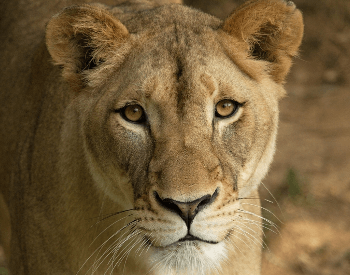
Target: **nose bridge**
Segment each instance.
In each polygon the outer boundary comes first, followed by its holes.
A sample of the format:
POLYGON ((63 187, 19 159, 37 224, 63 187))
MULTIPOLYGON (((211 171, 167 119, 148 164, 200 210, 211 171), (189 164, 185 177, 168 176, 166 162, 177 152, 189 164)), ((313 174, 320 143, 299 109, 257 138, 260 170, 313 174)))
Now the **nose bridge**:
POLYGON ((176 200, 185 201, 194 200, 205 195, 213 193, 216 189, 215 180, 212 176, 212 171, 220 164, 212 151, 207 139, 197 135, 191 135, 191 132, 184 133, 178 132, 178 133, 156 144, 156 149, 157 153, 152 161, 155 165, 150 170, 157 173, 155 185, 163 197, 171 197, 176 200))
MULTIPOLYGON (((205 163, 203 163, 200 155, 192 151, 182 150, 179 155, 171 156, 167 161, 167 167, 165 168, 164 179, 166 182, 178 181, 189 188, 191 188, 200 183, 203 185, 209 180, 208 177, 205 163)), ((172 184, 176 184, 175 182, 172 184)))
POLYGON ((161 111, 166 119, 163 119, 154 130, 154 152, 149 169, 152 185, 162 192, 162 197, 169 197, 164 193, 172 194, 176 194, 177 198, 172 199, 182 201, 181 197, 186 201, 190 199, 189 196, 193 196, 193 200, 205 195, 213 193, 216 189, 212 175, 215 168, 219 166, 219 161, 215 154, 212 144, 212 126, 208 118, 206 102, 203 98, 203 94, 195 90, 191 91, 184 89, 177 98, 178 102, 173 102, 178 108, 172 109, 166 104, 162 106, 161 111))
POLYGON ((156 136, 155 143, 155 157, 162 163, 166 161, 168 162, 172 162, 172 160, 179 159, 175 162, 181 161, 179 160, 185 158, 189 161, 196 158, 204 160, 202 154, 203 156, 203 148, 206 148, 206 152, 209 147, 211 147, 207 144, 208 138, 204 138, 203 130, 201 131, 194 125, 182 120, 183 121, 173 121, 173 124, 162 125, 161 133, 156 136))

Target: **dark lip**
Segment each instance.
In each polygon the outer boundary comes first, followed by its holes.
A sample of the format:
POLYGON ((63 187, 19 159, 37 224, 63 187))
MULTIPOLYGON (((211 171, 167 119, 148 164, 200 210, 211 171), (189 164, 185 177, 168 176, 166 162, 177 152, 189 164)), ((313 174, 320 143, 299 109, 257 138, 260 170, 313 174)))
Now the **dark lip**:
POLYGON ((180 239, 176 242, 173 244, 187 241, 198 241, 207 243, 212 244, 217 244, 218 242, 204 240, 192 235, 188 233, 186 236, 180 239))
MULTIPOLYGON (((204 240, 194 236, 188 233, 186 236, 168 245, 161 247, 154 246, 156 247, 154 248, 165 248, 170 247, 174 245, 179 245, 184 242, 201 242, 211 244, 217 244, 220 242, 210 241, 204 240)), ((146 243, 152 246, 153 246, 152 242, 150 241, 148 237, 145 237, 145 239, 146 243)))

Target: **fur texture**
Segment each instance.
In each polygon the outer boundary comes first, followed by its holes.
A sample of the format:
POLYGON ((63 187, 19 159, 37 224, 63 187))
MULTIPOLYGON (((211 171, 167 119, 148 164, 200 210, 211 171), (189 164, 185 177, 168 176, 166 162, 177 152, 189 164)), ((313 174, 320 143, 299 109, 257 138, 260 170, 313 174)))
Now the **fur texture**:
POLYGON ((278 84, 283 82, 291 66, 291 58, 297 55, 299 46, 301 42, 303 34, 303 25, 301 12, 297 10, 293 2, 289 1, 273 0, 258 1, 253 0, 247 2, 234 11, 224 23, 223 30, 244 42, 245 51, 252 57, 260 60, 264 60, 269 62, 268 66, 272 77, 278 84))
MULTIPOLYGON (((292 4, 277 0, 260 0, 248 2, 234 11, 224 22, 214 17, 178 4, 163 5, 148 1, 131 1, 112 7, 100 4, 72 6, 61 11, 50 20, 46 29, 46 46, 38 47, 31 64, 31 78, 24 92, 14 87, 12 100, 1 106, 2 121, 9 136, 1 136, 2 191, 11 216, 12 229, 10 267, 13 274, 196 274, 200 275, 223 274, 258 275, 260 270, 262 239, 262 224, 274 227, 270 221, 262 220, 257 189, 271 162, 274 152, 278 120, 278 101, 284 94, 282 83, 301 42, 303 25, 300 12, 292 4), (123 112, 125 106, 138 104, 145 116, 138 122, 129 121, 123 112), (229 117, 219 117, 215 107, 221 100, 231 100, 236 109, 229 117), (17 114, 13 106, 22 106, 17 114)), ((2 100, 8 90, 1 90, 2 100)))

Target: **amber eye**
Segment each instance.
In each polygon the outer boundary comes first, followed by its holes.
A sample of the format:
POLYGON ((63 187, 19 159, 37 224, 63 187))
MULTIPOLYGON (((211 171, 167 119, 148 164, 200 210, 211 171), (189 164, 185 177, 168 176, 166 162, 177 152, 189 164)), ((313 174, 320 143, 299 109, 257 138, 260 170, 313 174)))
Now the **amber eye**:
POLYGON ((232 116, 234 114, 235 114, 239 107, 239 104, 236 102, 232 100, 224 99, 226 100, 221 100, 221 101, 217 103, 216 107, 215 114, 217 117, 224 118, 232 116))
POLYGON ((140 105, 134 104, 133 105, 129 105, 125 107, 121 110, 122 117, 126 120, 131 122, 140 123, 144 122, 145 120, 145 115, 143 109, 140 105))

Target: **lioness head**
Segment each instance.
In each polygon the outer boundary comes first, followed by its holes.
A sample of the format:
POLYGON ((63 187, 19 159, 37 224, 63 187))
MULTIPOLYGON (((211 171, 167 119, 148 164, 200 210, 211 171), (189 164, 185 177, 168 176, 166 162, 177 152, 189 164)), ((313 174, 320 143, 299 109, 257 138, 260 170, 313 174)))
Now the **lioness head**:
MULTIPOLYGON (((209 274, 227 270, 235 271, 240 253, 258 260, 251 260, 259 263, 260 246, 254 249, 252 243, 236 245, 242 239, 259 243, 261 232, 255 227, 260 224, 258 202, 252 201, 257 207, 244 206, 243 199, 256 199, 258 186, 267 171, 274 152, 278 119, 278 100, 285 94, 282 85, 302 38, 303 28, 301 14, 292 3, 279 0, 261 0, 247 2, 232 13, 224 22, 207 14, 179 5, 162 6, 133 14, 86 5, 67 8, 48 22, 46 38, 48 49, 54 61, 63 67, 63 76, 70 84, 75 97, 67 110, 64 124, 62 158, 67 174, 76 161, 68 158, 73 145, 82 148, 83 164, 93 179, 96 191, 106 197, 121 211, 130 209, 131 222, 121 228, 113 228, 113 232, 124 235, 108 247, 112 268, 128 250, 137 250, 146 257, 154 274, 209 274)), ((259 267, 253 267, 241 274, 257 274, 259 267)))

